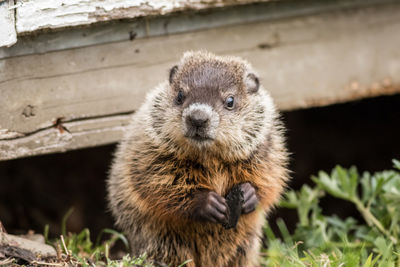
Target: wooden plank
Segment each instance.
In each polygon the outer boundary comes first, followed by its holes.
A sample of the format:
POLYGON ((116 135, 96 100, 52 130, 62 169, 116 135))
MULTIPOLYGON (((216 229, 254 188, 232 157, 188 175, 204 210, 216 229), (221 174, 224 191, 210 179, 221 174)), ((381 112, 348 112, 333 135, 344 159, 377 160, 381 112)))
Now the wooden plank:
POLYGON ((249 60, 259 72, 263 84, 272 94, 281 109, 286 110, 297 108, 323 105, 378 95, 395 93, 400 91, 400 11, 400 3, 382 6, 348 10, 269 22, 260 22, 242 25, 223 27, 201 31, 93 46, 38 55, 30 55, 0 60, 0 137, 0 159, 9 159, 23 156, 52 152, 113 142, 120 138, 126 120, 114 119, 119 114, 127 114, 137 108, 143 100, 146 92, 167 77, 167 71, 186 50, 206 49, 219 54, 231 54, 241 56, 249 60), (79 123, 83 127, 77 138, 69 123, 79 123), (86 125, 97 125, 95 130, 85 130, 86 125), (107 126, 96 122, 100 118, 107 121, 107 126), (68 131, 59 132, 60 122, 68 131))
POLYGON ((60 31, 48 31, 37 34, 19 35, 17 43, 10 48, 0 48, 0 59, 9 57, 48 52, 80 47, 116 42, 141 39, 157 36, 181 33, 208 29, 218 27, 250 23, 262 21, 271 21, 335 11, 352 8, 367 7, 373 5, 385 5, 398 2, 398 0, 325 0, 299 1, 270 1, 263 3, 227 7, 208 10, 200 12, 187 12, 167 15, 165 16, 153 16, 115 22, 94 24, 89 27, 74 27, 60 31))
POLYGON ((17 39, 17 37, 15 27, 15 22, 14 9, 10 8, 14 5, 14 0, 8 0, 6 1, 0 1, 0 26, 1 24, 0 31, 0 47, 3 46, 10 46, 16 43, 17 39))
POLYGON ((129 122, 130 115, 126 114, 124 115, 112 115, 100 118, 95 118, 66 122, 62 122, 56 123, 52 126, 38 130, 35 132, 24 135, 17 138, 0 139, 0 160, 10 159, 55 152, 62 152, 83 147, 109 144, 121 139, 124 128, 129 122))
POLYGON ((200 10, 204 9, 257 2, 267 1, 269 0, 210 0, 206 1, 202 0, 138 0, 134 1, 130 0, 39 0, 32 1, 17 0, 18 9, 17 10, 17 22, 16 26, 19 33, 23 33, 35 31, 41 29, 51 29, 62 28, 70 26, 85 25, 103 21, 122 19, 130 19, 138 17, 153 15, 163 15, 178 11, 191 10, 200 10))

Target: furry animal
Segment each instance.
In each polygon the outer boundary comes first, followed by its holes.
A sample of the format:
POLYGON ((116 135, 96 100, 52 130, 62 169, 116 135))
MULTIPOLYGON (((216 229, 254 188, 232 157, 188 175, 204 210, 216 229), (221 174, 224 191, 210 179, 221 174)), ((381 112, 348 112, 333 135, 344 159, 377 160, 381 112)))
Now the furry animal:
POLYGON ((110 208, 118 226, 128 234, 132 255, 146 254, 149 259, 175 267, 189 259, 193 260, 186 266, 206 267, 211 266, 257 266, 263 225, 267 213, 280 197, 288 178, 287 163, 287 154, 284 144, 282 129, 275 106, 269 94, 262 88, 256 74, 248 62, 236 57, 222 57, 206 52, 186 52, 178 65, 170 70, 169 80, 162 83, 149 93, 145 102, 134 115, 123 139, 117 149, 108 181, 108 197, 110 208), (225 198, 234 186, 239 188, 240 199, 230 207, 225 198))

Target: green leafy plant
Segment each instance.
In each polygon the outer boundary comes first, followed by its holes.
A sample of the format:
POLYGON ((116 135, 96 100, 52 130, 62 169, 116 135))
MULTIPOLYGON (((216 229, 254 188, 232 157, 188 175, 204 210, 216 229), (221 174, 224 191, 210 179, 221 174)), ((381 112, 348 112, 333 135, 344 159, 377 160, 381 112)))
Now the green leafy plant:
POLYGON ((264 255, 263 264, 267 266, 365 266, 400 267, 400 165, 399 161, 393 160, 395 170, 384 171, 371 174, 365 171, 361 176, 356 168, 344 169, 338 165, 330 174, 321 171, 318 175, 311 178, 315 183, 314 187, 305 185, 298 191, 288 191, 280 204, 281 207, 296 209, 299 220, 294 233, 290 234, 284 222, 278 219, 277 224, 282 238, 277 238, 267 223, 265 227, 267 249, 263 250, 264 255), (325 216, 319 205, 320 199, 327 195, 346 201, 353 204, 360 214, 361 220, 350 217, 342 219, 334 215, 325 216))

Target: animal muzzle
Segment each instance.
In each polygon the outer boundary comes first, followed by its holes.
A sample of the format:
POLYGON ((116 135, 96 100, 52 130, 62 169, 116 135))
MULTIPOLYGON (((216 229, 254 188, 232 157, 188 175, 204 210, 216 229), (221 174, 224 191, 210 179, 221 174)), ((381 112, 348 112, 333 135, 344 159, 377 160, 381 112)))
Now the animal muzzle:
POLYGON ((187 137, 199 141, 211 140, 215 138, 216 128, 218 127, 219 119, 218 114, 214 111, 210 105, 206 104, 195 103, 188 106, 183 112, 182 118, 183 120, 183 128, 185 137, 187 137))

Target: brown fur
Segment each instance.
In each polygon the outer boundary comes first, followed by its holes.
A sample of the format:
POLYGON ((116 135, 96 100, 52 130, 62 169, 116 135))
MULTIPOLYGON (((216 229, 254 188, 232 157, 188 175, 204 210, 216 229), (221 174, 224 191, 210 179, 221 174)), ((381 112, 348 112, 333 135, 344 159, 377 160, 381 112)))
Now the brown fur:
POLYGON ((283 142, 282 131, 275 107, 264 89, 250 90, 255 83, 246 83, 246 75, 255 75, 249 64, 241 59, 232 57, 220 57, 204 52, 192 52, 186 54, 178 67, 171 70, 170 83, 164 82, 150 94, 145 103, 133 117, 131 125, 117 150, 108 182, 108 197, 112 213, 116 219, 116 224, 128 234, 133 254, 138 255, 146 253, 149 258, 175 267, 189 259, 193 261, 186 266, 257 266, 263 225, 267 213, 279 198, 284 188, 288 175, 286 167, 287 155, 283 142), (224 197, 232 186, 243 182, 249 182, 255 187, 260 203, 256 210, 248 214, 242 214, 236 228, 227 230, 220 224, 193 220, 191 214, 201 202, 197 201, 196 194, 205 190, 214 191, 224 197), (187 103, 198 101, 210 103, 219 115, 220 119, 215 140, 205 145, 195 145, 182 135, 182 110, 185 106, 179 107, 173 102, 178 90, 185 90, 187 103), (223 110, 223 99, 229 93, 233 93, 239 102, 233 111, 223 110))

